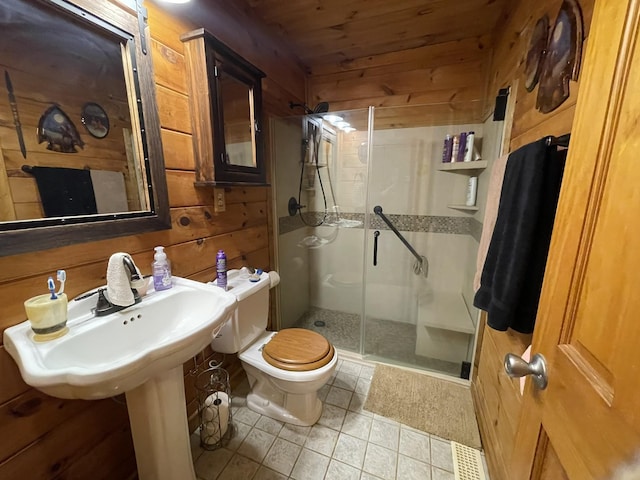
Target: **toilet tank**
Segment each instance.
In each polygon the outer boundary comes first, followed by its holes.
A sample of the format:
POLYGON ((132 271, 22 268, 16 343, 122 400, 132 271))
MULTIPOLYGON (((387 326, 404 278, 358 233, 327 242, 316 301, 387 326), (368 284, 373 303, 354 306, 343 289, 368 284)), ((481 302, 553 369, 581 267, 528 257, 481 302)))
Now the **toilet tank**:
POLYGON ((238 301, 236 309, 229 320, 211 342, 212 349, 217 352, 224 353, 238 353, 247 347, 265 331, 268 323, 269 301, 269 290, 271 286, 277 284, 277 275, 274 271, 271 275, 263 272, 256 283, 251 281, 249 272, 246 268, 241 270, 229 270, 227 274, 227 291, 235 295, 238 301))

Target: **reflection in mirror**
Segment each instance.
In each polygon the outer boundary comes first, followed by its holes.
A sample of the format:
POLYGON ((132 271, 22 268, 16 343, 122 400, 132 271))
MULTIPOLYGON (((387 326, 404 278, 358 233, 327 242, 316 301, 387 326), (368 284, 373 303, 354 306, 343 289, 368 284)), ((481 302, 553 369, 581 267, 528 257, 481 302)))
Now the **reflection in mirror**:
POLYGON ((150 58, 140 52, 136 12, 106 0, 13 0, 0 3, 0 192, 0 256, 32 250, 170 227, 168 205, 150 58), (20 237, 20 230, 29 236, 20 237))
POLYGON ((147 183, 145 168, 140 164, 133 129, 123 61, 130 62, 131 56, 126 42, 113 33, 77 20, 60 9, 42 8, 42 4, 24 0, 13 0, 0 5, 0 18, 2 33, 0 37, 0 63, 4 73, 6 93, 0 96, 0 148, 2 153, 3 173, 9 190, 3 196, 0 221, 25 220, 56 216, 66 216, 150 210, 150 198, 144 187, 147 183), (98 105, 104 113, 99 115, 87 109, 90 104, 98 105))
POLYGON ((224 114, 224 133, 226 153, 226 160, 228 164, 250 167, 256 167, 255 140, 252 123, 253 113, 253 95, 252 88, 233 77, 222 72, 220 79, 220 85, 222 96, 222 106, 224 114))

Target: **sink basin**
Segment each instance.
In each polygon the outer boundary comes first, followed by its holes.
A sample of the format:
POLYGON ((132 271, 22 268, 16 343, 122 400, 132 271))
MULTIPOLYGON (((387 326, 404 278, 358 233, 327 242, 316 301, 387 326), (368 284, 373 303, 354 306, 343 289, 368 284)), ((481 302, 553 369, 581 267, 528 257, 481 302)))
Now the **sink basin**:
POLYGON ((79 301, 70 302, 68 321, 69 333, 58 339, 47 342, 35 342, 28 321, 4 330, 4 345, 18 365, 26 383, 50 395, 61 398, 96 399, 114 396, 136 388, 158 373, 183 364, 210 343, 216 332, 229 318, 235 307, 236 300, 234 296, 217 287, 174 276, 174 285, 172 289, 156 292, 151 290, 140 303, 103 317, 95 317, 91 310, 98 299, 95 295, 79 301))
POLYGON ((208 345, 236 309, 236 297, 215 286, 173 276, 173 289, 156 292, 151 290, 140 303, 106 316, 96 317, 93 312, 97 299, 96 294, 69 304, 67 325, 70 331, 62 337, 46 342, 36 342, 28 321, 4 330, 4 346, 17 363, 26 383, 52 396, 61 398, 100 399, 125 393, 140 480, 196 480, 191 454, 183 377, 183 364, 208 345))

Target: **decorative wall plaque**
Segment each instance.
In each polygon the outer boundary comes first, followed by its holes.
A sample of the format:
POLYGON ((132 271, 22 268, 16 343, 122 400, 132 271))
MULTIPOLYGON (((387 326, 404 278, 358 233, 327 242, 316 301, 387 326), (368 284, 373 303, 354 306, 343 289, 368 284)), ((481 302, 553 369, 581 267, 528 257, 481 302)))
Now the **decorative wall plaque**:
POLYGON ((576 0, 564 0, 562 4, 554 25, 543 62, 536 104, 536 108, 543 113, 551 112, 564 102, 569 96, 569 81, 578 79, 582 49, 583 35, 583 24, 581 10, 576 0))
POLYGON ((532 91, 538 82, 541 68, 546 50, 549 26, 549 20, 547 14, 539 19, 535 26, 530 40, 528 54, 527 52, 525 71, 525 87, 528 92, 532 91))
POLYGON ((41 116, 37 129, 38 143, 47 142, 47 149, 57 152, 66 153, 77 153, 75 146, 77 145, 83 148, 84 144, 74 124, 62 109, 58 105, 53 105, 41 116))
POLYGON ((108 135, 110 127, 109 119, 104 109, 98 103, 88 102, 83 107, 81 120, 86 129, 93 137, 101 139, 108 135))

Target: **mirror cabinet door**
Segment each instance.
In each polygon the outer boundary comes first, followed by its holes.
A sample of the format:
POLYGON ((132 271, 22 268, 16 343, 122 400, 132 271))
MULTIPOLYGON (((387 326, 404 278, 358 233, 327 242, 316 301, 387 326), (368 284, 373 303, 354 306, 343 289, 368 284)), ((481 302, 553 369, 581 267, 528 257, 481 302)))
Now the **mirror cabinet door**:
POLYGON ((220 89, 221 109, 223 113, 224 151, 225 162, 229 165, 256 168, 256 141, 254 130, 253 88, 234 77, 223 72, 219 78, 218 85, 220 89))
POLYGON ((199 29, 180 37, 185 44, 185 55, 188 67, 190 92, 189 99, 192 116, 194 151, 196 159, 196 186, 253 185, 266 185, 266 170, 263 159, 263 141, 260 129, 262 96, 261 87, 262 72, 203 29, 199 29))
POLYGON ((164 167, 150 56, 142 54, 136 12, 106 0, 11 0, 0 5, 0 63, 2 78, 0 87, 0 256, 170 227, 164 167))

